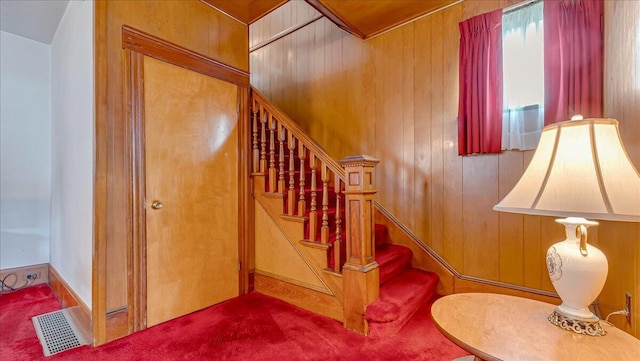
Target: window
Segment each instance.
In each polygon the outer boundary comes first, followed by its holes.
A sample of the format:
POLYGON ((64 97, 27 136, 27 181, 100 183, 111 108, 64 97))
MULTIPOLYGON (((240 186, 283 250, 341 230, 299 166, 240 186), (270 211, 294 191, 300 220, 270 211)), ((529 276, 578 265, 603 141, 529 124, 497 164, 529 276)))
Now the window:
POLYGON ((536 149, 544 123, 544 83, 543 22, 543 1, 538 1, 504 13, 502 19, 503 73, 503 112, 502 145, 503 150, 517 149, 522 150, 536 149))

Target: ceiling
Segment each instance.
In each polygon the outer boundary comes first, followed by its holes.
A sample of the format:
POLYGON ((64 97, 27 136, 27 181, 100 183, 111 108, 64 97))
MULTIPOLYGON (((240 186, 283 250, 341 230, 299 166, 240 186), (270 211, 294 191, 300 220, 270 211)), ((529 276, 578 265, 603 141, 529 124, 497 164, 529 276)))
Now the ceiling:
POLYGON ((51 44, 56 31, 69 3, 69 0, 24 0, 20 1, 16 0, 0 0, 0 30, 47 44, 51 44))
MULTIPOLYGON (((304 0, 341 28, 350 33, 363 39, 369 38, 430 13, 461 1, 462 0, 304 0)), ((246 24, 250 24, 288 1, 289 0, 201 0, 246 24)))
MULTIPOLYGON (((460 1, 459 0, 306 0, 311 5, 345 31, 361 38, 366 39, 432 12, 460 1)), ((47 44, 51 43, 60 22, 70 0, 0 0, 0 30, 47 44)), ((250 24, 288 1, 289 0, 200 0, 246 24, 250 24)))
POLYGON ((289 0, 200 0, 210 5, 245 24, 250 24, 288 1, 289 0))
POLYGON ((460 0, 353 0, 346 1, 341 0, 305 0, 344 30, 363 39, 369 38, 418 18, 422 16, 459 2, 460 0))

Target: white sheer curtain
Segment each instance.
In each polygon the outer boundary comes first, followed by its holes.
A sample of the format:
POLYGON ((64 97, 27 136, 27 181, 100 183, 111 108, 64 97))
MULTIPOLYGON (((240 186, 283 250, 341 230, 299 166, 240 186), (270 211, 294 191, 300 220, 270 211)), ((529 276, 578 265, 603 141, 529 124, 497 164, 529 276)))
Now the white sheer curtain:
POLYGON ((527 150, 536 148, 544 123, 544 112, 543 104, 544 100, 543 51, 543 2, 539 1, 503 14, 502 30, 503 34, 503 86, 504 102, 502 141, 502 149, 508 150, 512 149, 527 150))

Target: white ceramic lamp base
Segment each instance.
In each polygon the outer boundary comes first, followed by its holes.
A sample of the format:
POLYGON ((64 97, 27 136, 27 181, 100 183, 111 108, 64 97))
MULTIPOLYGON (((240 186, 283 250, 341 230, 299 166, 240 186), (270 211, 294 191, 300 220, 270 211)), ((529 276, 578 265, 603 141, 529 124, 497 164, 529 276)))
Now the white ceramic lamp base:
POLYGON ((569 218, 555 220, 559 223, 565 225, 566 239, 551 246, 547 252, 546 258, 549 275, 555 289, 562 300, 562 304, 549 316, 549 320, 559 327, 579 333, 597 336, 607 334, 599 324, 599 318, 590 311, 589 307, 599 295, 606 280, 608 269, 607 259, 601 251, 586 243, 587 237, 586 227, 599 224, 582 218, 569 218))

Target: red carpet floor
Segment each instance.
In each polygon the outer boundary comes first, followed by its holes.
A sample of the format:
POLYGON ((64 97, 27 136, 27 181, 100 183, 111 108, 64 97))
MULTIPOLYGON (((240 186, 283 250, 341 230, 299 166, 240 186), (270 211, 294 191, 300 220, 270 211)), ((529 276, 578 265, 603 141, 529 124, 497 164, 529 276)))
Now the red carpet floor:
MULTIPOLYGON (((45 358, 49 360, 261 360, 339 360, 343 361, 390 360, 450 360, 468 354, 439 333, 432 323, 430 317, 430 303, 423 306, 414 317, 396 336, 387 338, 365 337, 348 331, 337 321, 311 313, 273 298, 254 292, 162 324, 96 348, 85 346, 45 358)), ((59 309, 60 305, 47 285, 42 285, 0 296, 0 361, 44 360, 42 349, 37 339, 31 320, 33 316, 59 309)))

